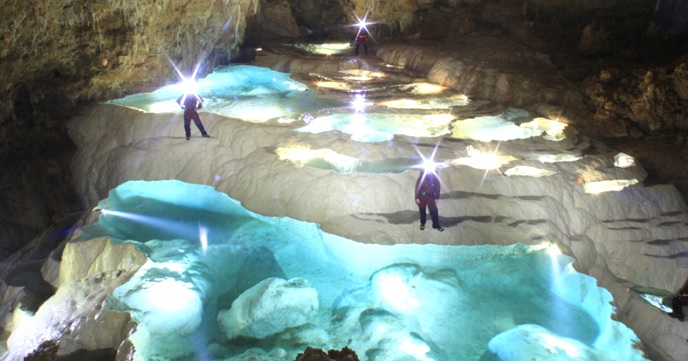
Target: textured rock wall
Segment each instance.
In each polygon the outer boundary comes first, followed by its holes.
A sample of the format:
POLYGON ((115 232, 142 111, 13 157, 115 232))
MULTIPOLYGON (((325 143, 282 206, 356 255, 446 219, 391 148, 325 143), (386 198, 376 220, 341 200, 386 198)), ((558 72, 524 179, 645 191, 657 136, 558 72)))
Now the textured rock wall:
MULTIPOLYGON (((210 71, 216 64, 229 62, 237 56, 237 48, 247 37, 258 42, 266 36, 287 38, 328 36, 350 40, 355 32, 356 15, 377 24, 371 27, 375 45, 382 45, 392 38, 434 40, 456 43, 464 35, 480 32, 507 36, 535 49, 545 50, 542 34, 546 34, 562 48, 575 49, 594 56, 604 55, 618 48, 618 38, 625 35, 630 42, 652 22, 655 0, 397 0, 393 1, 373 0, 162 0, 77 2, 65 0, 3 1, 3 16, 0 22, 0 102, 0 164, 6 177, 0 179, 0 189, 5 190, 4 208, 0 208, 0 237, 12 239, 11 243, 20 243, 64 214, 53 211, 75 202, 69 176, 56 176, 39 185, 33 180, 44 179, 46 167, 59 166, 55 173, 69 174, 65 164, 73 148, 66 136, 64 121, 78 110, 81 105, 154 87, 177 78, 166 55, 188 73, 200 59, 206 59, 204 71, 210 71), (66 200, 57 199, 40 206, 37 201, 27 206, 20 194, 37 194, 36 199, 53 199, 48 194, 65 194, 66 200), (587 38, 581 39, 584 27, 596 22, 587 38)), ((661 25, 671 30, 684 18, 686 6, 678 1, 661 0, 661 25)), ((598 73, 585 68, 569 67, 582 78, 598 73)), ((572 60, 568 54, 560 57, 564 62, 572 60)), ((615 92, 607 86, 605 92, 615 92)))
POLYGON ((688 33, 688 7, 688 3, 681 0, 657 0, 657 8, 656 21, 659 28, 674 34, 684 34, 688 33))
POLYGON ((511 1, 457 0, 446 1, 418 0, 383 1, 365 0, 292 1, 286 0, 222 0, 194 1, 184 0, 121 2, 20 1, 5 1, 0 29, 0 82, 6 86, 0 91, 0 144, 4 144, 2 151, 17 145, 16 132, 20 130, 59 130, 62 126, 62 115, 74 110, 72 106, 136 91, 142 87, 157 86, 175 77, 165 53, 186 72, 198 61, 205 57, 206 72, 219 62, 225 62, 232 58, 234 50, 244 37, 247 16, 255 16, 256 25, 252 29, 259 30, 261 21, 274 33, 286 36, 298 36, 302 34, 327 34, 346 37, 350 35, 346 26, 368 13, 368 20, 379 23, 373 27, 374 35, 407 37, 436 40, 452 40, 485 25, 508 31, 511 35, 528 40, 533 24, 531 18, 545 23, 578 21, 577 32, 595 19, 622 29, 645 29, 652 17, 655 0, 609 0, 601 1, 527 0, 511 1), (604 19, 628 23, 613 23, 604 19))
MULTIPOLYGON (((672 132, 688 130, 688 115, 685 108, 688 97, 688 66, 685 62, 673 68, 669 67, 652 69, 636 69, 627 73, 615 68, 605 69, 598 76, 587 78, 585 90, 596 109, 595 119, 600 127, 604 127, 603 134, 614 137, 639 137, 645 134, 656 134, 667 131, 672 132)), ((681 138, 676 140, 681 143, 685 140, 681 138)))
POLYGON ((77 2, 65 0, 2 1, 3 16, 0 23, 0 164, 2 168, 0 205, 0 260, 60 218, 79 209, 79 202, 72 188, 69 165, 74 149, 66 134, 64 122, 80 105, 114 97, 171 81, 176 77, 166 54, 185 72, 190 73, 196 63, 204 59, 205 71, 211 70, 217 63, 228 62, 234 49, 243 37, 247 17, 261 9, 259 0, 215 0, 211 1, 167 0, 77 2))
POLYGON ((227 60, 243 35, 246 15, 254 13, 259 9, 259 0, 225 1, 190 1, 186 0, 125 2, 121 1, 81 2, 45 1, 8 1, 3 7, 3 20, 0 24, 0 82, 5 86, 0 92, 1 105, 0 110, 0 142, 4 142, 18 127, 48 128, 60 119, 53 119, 62 110, 68 111, 74 105, 121 95, 142 86, 160 85, 174 75, 165 53, 184 71, 190 72, 195 64, 205 58, 208 69, 218 62, 227 60))
POLYGON ((628 22, 628 24, 645 21, 652 16, 656 2, 656 0, 579 0, 575 1, 565 0, 525 0, 528 12, 532 13, 540 19, 560 22, 566 24, 573 24, 583 22, 588 22, 596 18, 614 18, 620 21, 628 22))

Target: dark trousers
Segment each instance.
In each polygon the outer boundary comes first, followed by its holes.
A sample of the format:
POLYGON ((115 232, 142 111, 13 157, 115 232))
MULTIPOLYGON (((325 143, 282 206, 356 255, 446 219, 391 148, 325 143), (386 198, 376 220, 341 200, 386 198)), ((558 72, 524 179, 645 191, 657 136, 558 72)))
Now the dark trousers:
POLYGON ((672 311, 670 314, 672 317, 677 318, 682 321, 684 320, 683 305, 684 307, 684 305, 679 296, 674 296, 672 299, 672 311))
POLYGON ((420 221, 421 225, 425 225, 427 220, 426 207, 429 211, 431 217, 432 223, 432 227, 435 229, 440 228, 439 222, 438 209, 434 198, 427 197, 422 195, 419 199, 420 201, 419 205, 420 221))
POLYGON ((202 135, 206 135, 206 131, 203 125, 197 112, 193 110, 188 109, 184 111, 184 128, 186 137, 190 137, 190 125, 192 119, 199 130, 200 130, 202 135))
POLYGON ((368 49, 367 44, 363 43, 365 44, 356 43, 355 50, 355 54, 357 57, 359 53, 359 49, 362 44, 365 54, 369 53, 368 52, 368 49))

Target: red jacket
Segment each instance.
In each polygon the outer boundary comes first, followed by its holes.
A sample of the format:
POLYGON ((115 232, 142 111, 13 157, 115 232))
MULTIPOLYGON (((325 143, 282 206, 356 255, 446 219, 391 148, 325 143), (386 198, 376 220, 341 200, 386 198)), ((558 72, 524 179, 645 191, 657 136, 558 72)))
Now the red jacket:
POLYGON ((415 199, 419 199, 422 197, 426 197, 438 200, 440 193, 440 184, 439 179, 434 172, 422 172, 416 182, 415 195, 415 199))

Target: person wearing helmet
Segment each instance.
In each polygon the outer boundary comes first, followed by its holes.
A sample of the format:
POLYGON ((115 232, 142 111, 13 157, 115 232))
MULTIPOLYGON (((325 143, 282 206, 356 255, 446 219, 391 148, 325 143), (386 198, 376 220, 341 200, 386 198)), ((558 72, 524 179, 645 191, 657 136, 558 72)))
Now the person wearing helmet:
POLYGON ((180 96, 177 100, 177 102, 184 111, 184 131, 185 129, 186 140, 190 140, 190 125, 192 119, 199 130, 200 130, 203 137, 209 137, 202 123, 197 110, 203 108, 203 98, 199 95, 190 93, 180 96))
POLYGON ((365 28, 361 28, 357 35, 355 42, 355 55, 358 56, 359 54, 359 48, 362 46, 366 55, 368 54, 367 39, 368 41, 368 33, 366 29, 365 28))
POLYGON ((427 218, 426 207, 429 211, 431 217, 433 230, 435 229, 441 232, 445 229, 439 225, 439 220, 437 203, 440 195, 440 181, 434 169, 428 169, 424 168, 417 179, 415 191, 415 201, 419 208, 420 218, 420 229, 424 231, 427 218))

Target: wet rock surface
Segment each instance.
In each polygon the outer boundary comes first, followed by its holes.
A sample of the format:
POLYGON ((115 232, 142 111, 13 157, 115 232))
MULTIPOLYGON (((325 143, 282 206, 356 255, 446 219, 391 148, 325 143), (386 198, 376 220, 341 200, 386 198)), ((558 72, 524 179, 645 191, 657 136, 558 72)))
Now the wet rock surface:
MULTIPOLYGON (((674 183, 684 196, 688 193, 688 168, 681 165, 687 154, 685 104, 688 94, 686 62, 679 58, 686 53, 685 24, 679 21, 686 5, 674 0, 657 3, 650 0, 577 2, 559 0, 489 1, 481 0, 376 2, 372 9, 365 0, 339 1, 293 1, 285 0, 196 3, 183 0, 111 4, 71 4, 63 0, 39 5, 16 2, 4 8, 6 17, 0 37, 0 79, 5 86, 0 95, 0 163, 5 173, 0 185, 4 192, 0 231, 5 241, 0 256, 13 252, 64 215, 63 206, 73 211, 80 208, 69 178, 68 159, 75 149, 63 143, 67 137, 63 123, 85 104, 150 89, 176 79, 167 56, 187 72, 200 58, 206 58, 204 73, 216 65, 250 57, 239 49, 240 43, 252 47, 265 39, 278 37, 351 40, 355 28, 341 26, 368 12, 369 19, 378 23, 372 26, 371 54, 377 48, 384 53, 395 39, 402 39, 404 46, 427 47, 430 54, 445 56, 444 65, 437 68, 430 78, 488 98, 513 104, 532 103, 541 97, 544 104, 533 104, 533 109, 559 109, 577 122, 577 129, 637 158, 650 172, 647 182, 674 183), (479 77, 456 79, 455 73, 465 67, 478 71, 479 77), (515 57, 517 45, 533 50, 533 58, 515 57), (499 39, 491 51, 486 35, 499 39), (549 86, 552 91, 532 92, 549 86)), ((356 68, 361 60, 346 59, 336 66, 356 68)), ((417 59, 419 72, 425 77, 430 70, 423 59, 417 59)), ((283 64, 285 70, 297 63, 283 64)))

